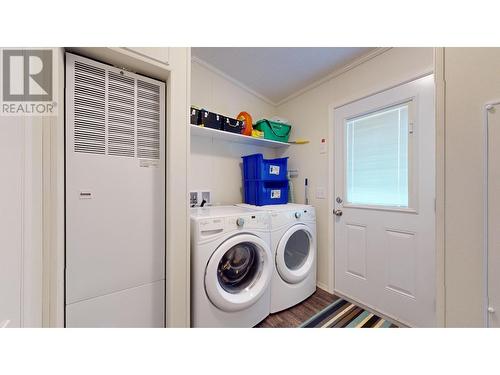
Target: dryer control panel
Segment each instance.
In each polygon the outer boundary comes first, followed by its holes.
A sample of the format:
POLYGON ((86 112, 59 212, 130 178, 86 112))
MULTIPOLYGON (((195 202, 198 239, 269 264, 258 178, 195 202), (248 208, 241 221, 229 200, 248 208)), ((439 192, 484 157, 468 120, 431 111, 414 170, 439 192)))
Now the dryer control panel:
POLYGON ((295 222, 299 223, 302 222, 315 222, 316 218, 315 215, 315 211, 313 207, 306 207, 308 208, 299 209, 284 211, 276 211, 270 213, 271 221, 271 225, 273 228, 295 222))

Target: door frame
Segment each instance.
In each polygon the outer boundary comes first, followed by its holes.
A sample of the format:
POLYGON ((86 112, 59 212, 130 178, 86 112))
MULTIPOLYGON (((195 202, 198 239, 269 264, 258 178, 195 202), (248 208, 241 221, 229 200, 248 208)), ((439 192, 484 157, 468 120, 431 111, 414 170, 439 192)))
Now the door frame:
POLYGON ((23 244, 21 257, 22 261, 21 310, 21 327, 42 327, 42 285, 43 269, 42 256, 43 236, 42 227, 43 223, 42 198, 42 124, 40 120, 30 118, 24 120, 25 126, 24 176, 23 181, 24 189, 23 196, 23 244))
POLYGON ((488 239, 489 231, 489 212, 488 208, 489 200, 488 194, 489 190, 488 186, 489 182, 489 149, 488 145, 489 141, 489 126, 488 115, 490 110, 496 105, 500 105, 500 100, 494 100, 486 103, 483 108, 483 132, 484 136, 483 143, 483 157, 484 169, 483 192, 483 218, 484 222, 483 235, 483 268, 484 270, 483 275, 485 288, 484 289, 483 301, 484 327, 489 328, 489 314, 488 310, 489 304, 489 243, 488 239))
POLYGON ((330 104, 328 111, 329 118, 328 137, 329 141, 328 152, 328 244, 328 261, 331 266, 328 289, 333 293, 335 276, 334 264, 335 242, 335 216, 333 212, 335 205, 335 162, 334 158, 335 152, 335 134, 334 111, 338 108, 411 82, 418 79, 434 74, 435 94, 435 130, 436 134, 435 165, 436 170, 435 183, 435 208, 435 244, 436 254, 435 267, 436 273, 435 277, 436 283, 435 299, 436 313, 436 327, 445 327, 445 303, 444 280, 445 276, 444 259, 444 142, 444 56, 444 50, 437 47, 434 51, 434 69, 423 72, 398 83, 367 94, 351 100, 330 104))

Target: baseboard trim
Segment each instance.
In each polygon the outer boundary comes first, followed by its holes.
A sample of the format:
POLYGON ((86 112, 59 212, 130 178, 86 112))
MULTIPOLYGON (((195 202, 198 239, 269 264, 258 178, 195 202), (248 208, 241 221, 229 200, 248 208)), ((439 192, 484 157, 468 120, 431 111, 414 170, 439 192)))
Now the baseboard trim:
POLYGON ((327 285, 323 283, 318 281, 316 285, 317 285, 317 287, 328 292, 332 294, 334 294, 334 293, 333 289, 330 289, 327 285))

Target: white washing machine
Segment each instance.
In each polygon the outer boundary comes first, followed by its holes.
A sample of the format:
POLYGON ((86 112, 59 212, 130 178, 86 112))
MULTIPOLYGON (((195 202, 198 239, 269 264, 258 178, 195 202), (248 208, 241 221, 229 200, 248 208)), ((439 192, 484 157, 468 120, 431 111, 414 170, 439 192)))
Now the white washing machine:
POLYGON ((271 313, 281 311, 297 304, 304 300, 314 293, 316 289, 316 269, 317 247, 315 210, 313 206, 307 205, 294 204, 259 206, 241 204, 237 207, 249 208, 261 212, 268 212, 270 216, 271 247, 274 266, 273 276, 271 282, 271 313))
POLYGON ((191 209, 191 327, 252 327, 268 316, 270 312, 270 283, 273 271, 271 250, 270 248, 269 217, 267 213, 234 206, 217 206, 213 207, 191 209))

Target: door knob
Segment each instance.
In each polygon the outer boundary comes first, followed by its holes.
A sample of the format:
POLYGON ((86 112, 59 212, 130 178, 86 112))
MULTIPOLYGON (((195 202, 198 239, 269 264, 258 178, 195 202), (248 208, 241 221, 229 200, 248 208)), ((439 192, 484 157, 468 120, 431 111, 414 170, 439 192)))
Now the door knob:
POLYGON ((342 210, 338 209, 334 209, 333 213, 337 216, 342 216, 343 213, 342 210))
POLYGON ((494 313, 495 311, 496 310, 492 307, 488 307, 488 309, 487 309, 489 313, 494 313))

